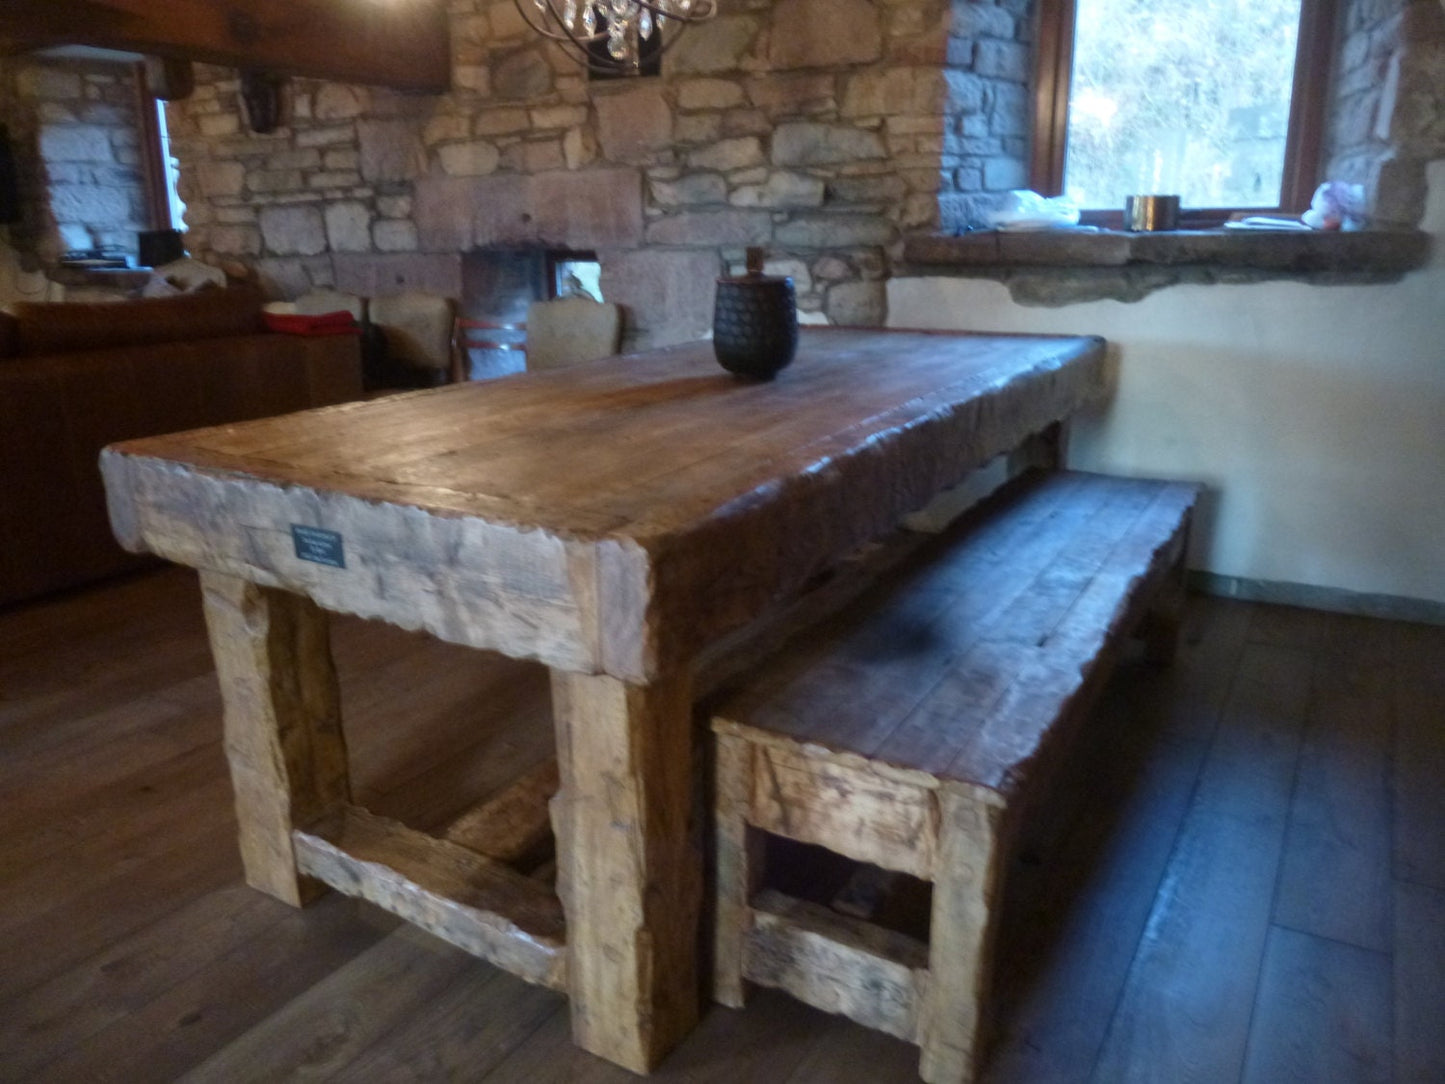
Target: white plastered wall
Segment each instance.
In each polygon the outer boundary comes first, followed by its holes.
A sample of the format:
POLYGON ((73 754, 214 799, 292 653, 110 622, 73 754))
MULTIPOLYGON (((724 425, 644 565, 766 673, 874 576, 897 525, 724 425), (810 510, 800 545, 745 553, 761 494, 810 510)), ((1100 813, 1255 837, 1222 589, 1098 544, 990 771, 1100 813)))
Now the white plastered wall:
POLYGON ((1052 308, 1021 306, 997 282, 949 277, 896 278, 888 285, 891 326, 1103 335, 1110 341, 1116 377, 1108 400, 1076 420, 1069 459, 1078 469, 1200 480, 1209 486, 1190 561, 1194 568, 1229 576, 1445 603, 1445 160, 1429 169, 1429 197, 1422 227, 1433 236, 1430 265, 1386 285, 1313 286, 1295 282, 1170 287, 1134 303, 1099 301, 1052 308))

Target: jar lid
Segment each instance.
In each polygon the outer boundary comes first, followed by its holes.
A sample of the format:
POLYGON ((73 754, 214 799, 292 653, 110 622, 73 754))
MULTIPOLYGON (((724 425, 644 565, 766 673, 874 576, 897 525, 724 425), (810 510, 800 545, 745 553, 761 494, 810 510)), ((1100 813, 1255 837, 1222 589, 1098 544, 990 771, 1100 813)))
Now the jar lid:
POLYGON ((746 249, 745 263, 746 269, 744 274, 736 276, 719 276, 717 280, 718 284, 731 283, 759 285, 791 284, 792 280, 790 276, 770 276, 763 273, 765 258, 764 248, 751 246, 746 249))

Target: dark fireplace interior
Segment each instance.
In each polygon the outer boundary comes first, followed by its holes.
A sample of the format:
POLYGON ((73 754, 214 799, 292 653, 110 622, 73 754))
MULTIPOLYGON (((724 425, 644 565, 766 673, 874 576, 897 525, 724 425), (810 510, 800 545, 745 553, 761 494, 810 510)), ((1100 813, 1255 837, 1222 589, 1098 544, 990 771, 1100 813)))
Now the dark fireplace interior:
POLYGON ((595 252, 573 251, 534 246, 490 246, 465 253, 462 263, 462 294, 460 315, 463 319, 513 327, 470 328, 466 357, 470 379, 488 379, 525 369, 525 325, 529 304, 582 291, 602 301, 598 281, 600 269, 595 252))

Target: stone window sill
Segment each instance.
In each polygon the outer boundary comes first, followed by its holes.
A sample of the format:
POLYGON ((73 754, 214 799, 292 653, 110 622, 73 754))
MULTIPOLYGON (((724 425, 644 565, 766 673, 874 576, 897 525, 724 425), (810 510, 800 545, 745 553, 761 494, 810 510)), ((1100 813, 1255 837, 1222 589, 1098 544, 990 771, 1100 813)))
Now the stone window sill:
POLYGON ((1055 305, 1105 298, 1133 301, 1165 286, 1187 283, 1244 283, 1286 278, 1326 284, 1391 281, 1424 264, 1429 252, 1429 235, 1413 230, 1371 230, 1348 232, 1275 232, 1215 229, 1140 233, 1113 231, 979 231, 959 236, 913 235, 905 239, 903 274, 991 278, 1008 284, 1015 299, 1023 303, 1055 305))

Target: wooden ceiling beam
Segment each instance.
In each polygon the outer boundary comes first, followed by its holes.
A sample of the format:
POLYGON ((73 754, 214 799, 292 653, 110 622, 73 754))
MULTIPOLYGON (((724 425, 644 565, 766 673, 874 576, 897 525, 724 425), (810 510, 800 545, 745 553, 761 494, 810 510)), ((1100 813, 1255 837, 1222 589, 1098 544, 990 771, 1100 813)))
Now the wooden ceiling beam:
POLYGON ((5 0, 0 6, 0 46, 16 51, 68 43, 202 61, 239 69, 257 68, 278 73, 432 93, 445 92, 451 79, 448 22, 444 0, 166 0, 5 0))

